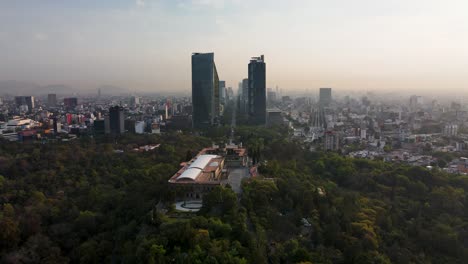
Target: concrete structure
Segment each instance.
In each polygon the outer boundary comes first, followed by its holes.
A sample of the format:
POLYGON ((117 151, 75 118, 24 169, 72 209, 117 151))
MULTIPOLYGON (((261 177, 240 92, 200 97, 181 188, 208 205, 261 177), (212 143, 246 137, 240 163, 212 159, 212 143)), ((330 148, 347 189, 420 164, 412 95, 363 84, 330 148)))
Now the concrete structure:
POLYGON ((219 119, 220 107, 219 80, 218 75, 214 61, 214 53, 194 53, 192 56, 192 96, 193 112, 192 119, 194 128, 199 128, 208 127, 217 124, 219 119))
POLYGON ((454 124, 448 124, 444 126, 443 133, 446 136, 456 136, 458 133, 458 125, 454 124))
POLYGON ((254 125, 266 125, 266 65, 264 61, 264 56, 262 55, 259 57, 252 57, 248 66, 248 112, 249 118, 254 125))
POLYGON ((319 93, 319 104, 324 107, 326 107, 330 106, 332 99, 332 89, 330 88, 320 88, 319 93))
POLYGON ((325 131, 325 136, 324 149, 326 150, 335 151, 340 149, 340 140, 339 135, 337 132, 333 131, 327 131, 326 133, 325 131))
POLYGON ((124 123, 124 111, 122 107, 118 106, 114 106, 109 109, 109 124, 110 134, 115 135, 119 135, 124 133, 125 132, 124 123))
POLYGON ((181 169, 173 176, 169 179, 169 184, 178 188, 178 191, 182 192, 185 199, 202 199, 204 194, 210 191, 215 187, 221 185, 222 179, 226 178, 226 172, 224 169, 224 160, 221 156, 215 155, 203 154, 198 156, 186 163, 185 162, 181 164, 181 169))
POLYGON ((64 98, 64 100, 63 100, 65 108, 72 109, 76 108, 76 107, 78 104, 78 99, 76 97, 72 97, 70 98, 64 98))
POLYGON ((143 121, 137 121, 135 124, 135 133, 138 134, 143 134, 145 131, 146 123, 143 121))
POLYGON ((49 107, 55 107, 57 105, 57 101, 56 94, 48 94, 48 98, 47 102, 49 103, 47 103, 49 107))
POLYGON ((129 104, 131 107, 135 107, 139 105, 140 103, 140 98, 136 96, 131 96, 129 100, 129 104))
POLYGON ((277 98, 276 100, 276 94, 273 90, 272 88, 268 88, 267 95, 268 104, 271 105, 275 102, 276 102, 277 98))
POLYGON ((282 111, 278 109, 271 109, 267 110, 267 126, 271 127, 272 126, 279 125, 283 125, 284 124, 284 120, 282 115, 282 111))
POLYGON ((246 149, 242 147, 242 145, 231 144, 227 144, 222 146, 214 145, 208 148, 204 148, 199 154, 209 154, 223 156, 226 160, 226 165, 230 167, 243 167, 247 166, 248 160, 247 153, 246 149))
POLYGON ((30 112, 34 109, 35 105, 34 98, 33 96, 16 96, 15 99, 15 103, 18 108, 25 105, 26 107, 27 105, 28 112, 30 112))
POLYGON ((221 104, 225 104, 226 100, 226 88, 225 81, 219 81, 219 88, 220 102, 221 104))
POLYGON ((410 110, 411 112, 415 112, 421 109, 423 105, 423 97, 414 95, 410 97, 410 102, 409 107, 410 105, 410 110))
POLYGON ((245 79, 243 79, 241 83, 242 91, 242 95, 240 99, 241 103, 240 104, 240 109, 242 113, 247 113, 248 111, 248 95, 249 81, 246 77, 245 79))
POLYGON ((234 144, 230 144, 222 147, 216 145, 202 150, 190 161, 181 163, 181 167, 178 172, 173 175, 169 180, 169 184, 178 192, 179 198, 186 200, 195 200, 202 199, 204 194, 210 191, 216 186, 225 185, 228 181, 230 167, 234 170, 247 167, 248 162, 246 149, 234 144))

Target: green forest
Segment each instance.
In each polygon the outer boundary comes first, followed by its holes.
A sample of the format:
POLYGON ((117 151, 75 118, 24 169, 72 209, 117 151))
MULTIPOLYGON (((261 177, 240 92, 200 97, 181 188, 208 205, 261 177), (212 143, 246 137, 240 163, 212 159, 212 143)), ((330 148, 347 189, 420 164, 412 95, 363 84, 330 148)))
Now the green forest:
POLYGON ((207 133, 205 137, 181 134, 126 136, 111 143, 99 143, 89 137, 65 143, 25 144, 2 141, 0 145, 0 262, 5 263, 316 263, 465 263, 468 258, 468 176, 450 175, 436 169, 430 171, 425 168, 343 157, 335 153, 313 152, 304 149, 299 143, 289 140, 285 130, 247 127, 240 127, 236 130, 237 140, 247 145, 251 159, 260 162, 260 176, 242 181, 242 194, 238 197, 228 186, 216 188, 204 198, 202 210, 196 214, 174 214, 172 204, 176 195, 166 181, 178 170, 179 164, 201 149, 224 137, 229 131, 218 130, 207 133), (137 145, 161 144, 157 150, 146 152, 132 152, 137 145), (162 205, 168 210, 165 214, 155 205, 162 205))

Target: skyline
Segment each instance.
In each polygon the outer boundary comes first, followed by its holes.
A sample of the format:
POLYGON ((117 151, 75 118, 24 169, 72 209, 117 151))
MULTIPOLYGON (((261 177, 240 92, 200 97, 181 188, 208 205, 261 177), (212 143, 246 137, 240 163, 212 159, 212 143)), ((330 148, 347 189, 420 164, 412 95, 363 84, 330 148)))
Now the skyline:
POLYGON ((226 86, 236 89, 238 82, 247 77, 247 65, 252 56, 263 53, 268 60, 267 87, 278 86, 286 91, 332 87, 337 90, 412 90, 419 91, 438 90, 460 92, 468 86, 468 51, 464 48, 468 43, 468 20, 464 15, 468 3, 457 0, 444 4, 434 1, 395 1, 391 3, 361 0, 350 3, 336 0, 324 2, 314 1, 258 1, 254 3, 238 0, 149 1, 81 1, 77 3, 58 3, 52 0, 34 1, 19 0, 0 3, 0 50, 4 57, 0 62, 0 80, 12 80, 36 82, 42 85, 62 84, 89 89, 104 85, 113 85, 144 92, 191 91, 190 56, 193 52, 214 52, 220 80, 226 80, 226 86))

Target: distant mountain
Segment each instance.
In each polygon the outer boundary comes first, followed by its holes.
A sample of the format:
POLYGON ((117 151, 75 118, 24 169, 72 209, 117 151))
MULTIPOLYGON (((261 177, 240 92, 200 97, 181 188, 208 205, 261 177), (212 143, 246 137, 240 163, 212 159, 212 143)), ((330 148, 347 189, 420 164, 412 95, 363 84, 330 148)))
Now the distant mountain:
POLYGON ((71 94, 97 94, 98 89, 101 89, 101 94, 117 94, 128 93, 129 89, 121 87, 110 85, 105 85, 95 88, 87 89, 83 89, 70 86, 62 84, 42 85, 42 86, 36 83, 12 80, 7 80, 5 81, 0 81, 0 95, 4 94, 17 95, 31 95, 35 96, 40 95, 45 95, 51 93, 70 95, 71 94))
POLYGON ((75 93, 78 91, 72 87, 66 85, 58 84, 57 84, 55 85, 40 86, 37 90, 37 94, 46 94, 51 93, 62 94, 66 94, 75 93))
POLYGON ((0 93, 3 94, 22 95, 29 94, 34 91, 35 91, 40 87, 38 84, 30 82, 25 82, 10 80, 6 80, 8 81, 0 81, 0 93))
POLYGON ((129 93, 129 90, 130 89, 117 86, 109 85, 103 85, 99 87, 97 87, 95 91, 96 91, 99 89, 101 89, 101 93, 104 94, 114 94, 129 93))

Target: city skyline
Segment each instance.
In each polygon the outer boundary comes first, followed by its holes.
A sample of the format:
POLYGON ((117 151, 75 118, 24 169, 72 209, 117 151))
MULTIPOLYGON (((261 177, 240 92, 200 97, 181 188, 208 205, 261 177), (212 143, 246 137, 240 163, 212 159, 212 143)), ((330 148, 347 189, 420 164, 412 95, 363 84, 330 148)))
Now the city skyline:
POLYGON ((189 54, 193 52, 216 52, 220 80, 226 80, 226 87, 234 86, 247 75, 244 63, 252 54, 265 54, 269 62, 267 87, 279 86, 287 91, 324 87, 332 87, 337 90, 368 90, 463 91, 468 83, 465 79, 467 73, 468 53, 464 47, 468 44, 468 24, 463 11, 468 7, 468 3, 459 0, 443 4, 438 1, 394 1, 385 3, 365 0, 349 3, 337 1, 296 1, 292 3, 279 1, 258 1, 254 3, 239 0, 149 1, 86 1, 62 3, 48 0, 40 2, 22 0, 0 3, 0 24, 9 26, 0 27, 0 49, 5 58, 0 62, 0 80, 12 80, 36 82, 42 85, 53 84, 64 84, 83 89, 107 85, 121 86, 131 91, 168 91, 189 92, 191 87, 189 54))

